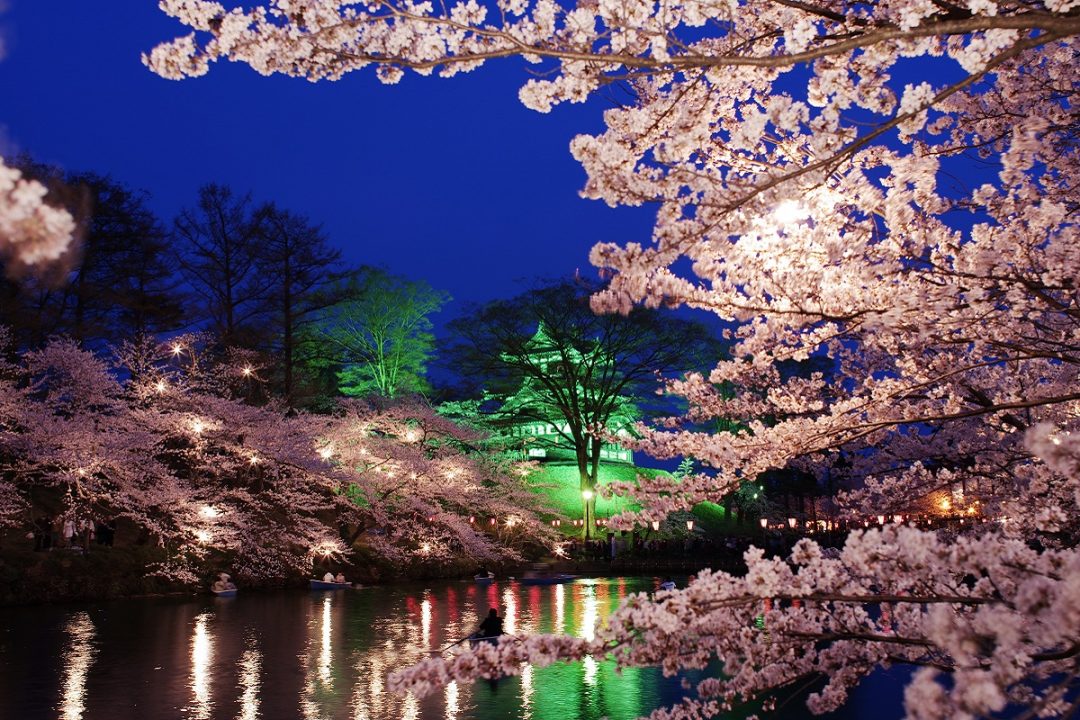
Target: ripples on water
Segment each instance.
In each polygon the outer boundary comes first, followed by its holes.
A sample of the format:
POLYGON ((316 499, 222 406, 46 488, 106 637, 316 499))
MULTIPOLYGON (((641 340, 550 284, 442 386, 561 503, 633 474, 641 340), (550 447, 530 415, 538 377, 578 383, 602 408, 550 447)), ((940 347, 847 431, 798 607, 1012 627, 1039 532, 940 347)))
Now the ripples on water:
POLYGON ((429 697, 397 696, 384 689, 386 676, 469 634, 492 606, 505 615, 504 628, 510 634, 565 633, 589 639, 628 593, 653 590, 653 579, 583 579, 569 585, 527 586, 505 581, 485 587, 459 581, 330 592, 241 593, 238 598, 160 599, 103 603, 75 610, 61 606, 4 609, 0 617, 0 718, 82 720, 139 718, 271 720, 287 719, 414 720, 422 719, 621 720, 637 717, 678 698, 683 692, 678 678, 663 678, 656 669, 628 669, 616 675, 612 661, 592 659, 544 668, 523 667, 521 676, 489 683, 454 683, 429 697))

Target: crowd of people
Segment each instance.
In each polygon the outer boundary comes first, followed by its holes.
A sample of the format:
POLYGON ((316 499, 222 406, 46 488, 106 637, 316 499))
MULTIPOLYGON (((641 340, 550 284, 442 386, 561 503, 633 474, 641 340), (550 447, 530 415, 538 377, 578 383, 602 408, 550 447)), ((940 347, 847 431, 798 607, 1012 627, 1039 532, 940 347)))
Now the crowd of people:
POLYGON ((115 525, 76 518, 72 513, 56 515, 52 520, 45 516, 40 516, 35 519, 31 533, 33 538, 35 551, 47 551, 55 548, 84 549, 93 544, 112 546, 115 533, 115 525))

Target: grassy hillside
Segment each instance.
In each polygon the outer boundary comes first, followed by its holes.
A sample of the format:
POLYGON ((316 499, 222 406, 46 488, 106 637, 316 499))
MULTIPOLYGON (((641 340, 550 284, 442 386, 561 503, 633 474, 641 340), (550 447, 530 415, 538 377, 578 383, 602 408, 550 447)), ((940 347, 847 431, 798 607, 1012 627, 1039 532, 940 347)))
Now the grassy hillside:
MULTIPOLYGON (((530 481, 538 491, 547 495, 547 502, 557 513, 570 520, 581 518, 582 508, 578 470, 574 465, 552 465, 543 465, 540 471, 530 476, 530 481)), ((666 474, 666 471, 613 465, 601 468, 599 480, 600 486, 615 481, 633 481, 638 474, 650 477, 666 474)), ((604 499, 598 497, 596 506, 597 517, 608 517, 636 507, 623 498, 604 499)))

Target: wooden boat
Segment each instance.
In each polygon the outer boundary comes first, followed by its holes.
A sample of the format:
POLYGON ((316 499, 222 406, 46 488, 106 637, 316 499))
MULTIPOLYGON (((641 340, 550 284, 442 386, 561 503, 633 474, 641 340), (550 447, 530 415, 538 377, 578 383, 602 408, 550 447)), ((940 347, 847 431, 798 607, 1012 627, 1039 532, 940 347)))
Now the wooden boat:
POLYGON ((494 645, 498 643, 501 636, 481 636, 477 633, 469 636, 468 640, 471 648, 474 648, 482 644, 489 644, 494 645))
POLYGON ((231 589, 221 590, 210 590, 216 597, 236 597, 238 590, 236 587, 231 589))
POLYGON ((494 574, 490 573, 484 575, 478 574, 474 576, 474 581, 478 584, 484 585, 488 585, 494 582, 495 578, 494 574))
POLYGON ((313 578, 310 581, 310 589, 315 590, 338 590, 350 588, 353 584, 349 582, 330 582, 313 578))
POLYGON ((574 575, 561 573, 553 574, 534 574, 527 571, 518 581, 523 585, 552 585, 571 582, 577 577, 574 575))

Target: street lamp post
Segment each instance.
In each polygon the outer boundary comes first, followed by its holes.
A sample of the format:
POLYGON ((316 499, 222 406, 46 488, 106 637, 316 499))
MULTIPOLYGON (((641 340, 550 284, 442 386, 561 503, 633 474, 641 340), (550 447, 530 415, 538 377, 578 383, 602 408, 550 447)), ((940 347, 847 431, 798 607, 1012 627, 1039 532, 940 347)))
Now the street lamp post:
POLYGON ((584 489, 581 493, 583 499, 584 511, 583 515, 584 531, 584 538, 586 541, 590 539, 591 532, 590 509, 591 501, 595 495, 591 489, 584 489))

